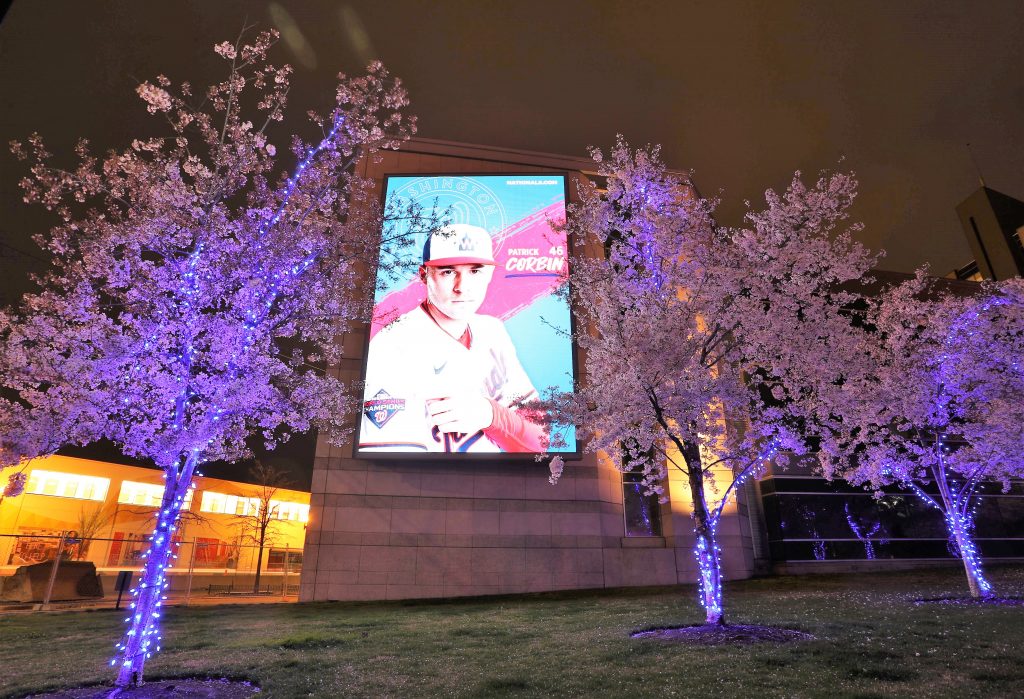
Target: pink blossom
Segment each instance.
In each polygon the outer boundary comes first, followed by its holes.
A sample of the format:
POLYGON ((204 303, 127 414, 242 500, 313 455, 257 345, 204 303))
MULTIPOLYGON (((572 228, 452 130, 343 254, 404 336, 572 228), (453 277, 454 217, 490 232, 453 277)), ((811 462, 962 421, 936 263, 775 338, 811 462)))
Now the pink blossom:
POLYGON ((171 96, 167 91, 148 82, 144 82, 135 89, 137 93, 147 104, 147 111, 154 113, 168 111, 173 107, 171 96))
MULTIPOLYGON (((149 459, 165 472, 165 503, 179 502, 202 462, 249 457, 248 438, 260 434, 270 448, 291 433, 317 429, 337 443, 345 438, 354 404, 348 385, 318 367, 341 360, 337 329, 367 317, 362 275, 379 248, 381 209, 363 194, 367 183, 355 174, 354 161, 409 138, 411 127, 384 104, 404 103, 405 95, 381 65, 365 76, 344 79, 332 110, 317 118, 326 133, 309 144, 296 137, 292 176, 278 179, 263 129, 284 115, 290 70, 272 65, 266 58, 277 32, 264 32, 242 47, 228 77, 206 90, 207 102, 174 97, 169 80, 141 84, 137 91, 152 113, 174 110, 168 139, 135 139, 129 148, 98 158, 82 143, 77 166, 69 171, 53 168, 38 136, 22 149, 31 171, 23 181, 26 199, 59 212, 57 226, 39 240, 54 257, 53 271, 40 280, 40 291, 26 296, 17 311, 0 312, 0 396, 17 396, 17 402, 0 398, 0 466, 14 465, 64 446, 108 439, 129 455, 149 459), (294 349, 282 356, 281 342, 294 349)), ((140 683, 162 579, 170 551, 162 532, 175 524, 177 509, 162 508, 136 603, 140 612, 122 641, 118 685, 140 683)), ((237 52, 230 44, 218 44, 217 53, 230 59, 237 52)))
POLYGON ((234 45, 227 41, 214 45, 214 51, 219 55, 230 60, 235 59, 237 55, 234 45))
POLYGON ((578 329, 575 339, 586 358, 586 382, 575 394, 555 394, 546 403, 552 424, 574 424, 588 452, 604 452, 619 469, 640 474, 648 492, 663 498, 669 469, 681 471, 692 502, 702 596, 709 623, 723 620, 716 528, 725 501, 777 451, 804 451, 807 446, 791 426, 812 412, 813 400, 781 402, 786 396, 813 396, 813 381, 834 379, 843 367, 849 321, 839 311, 850 298, 835 286, 862 277, 877 259, 851 238, 859 226, 845 223, 856 189, 855 179, 842 173, 825 175, 809 186, 796 175, 785 193, 765 192, 766 208, 748 213, 746 228, 730 229, 717 226, 712 217, 715 202, 700 198, 688 183, 667 175, 657 147, 632 151, 621 138, 609 153, 591 152, 608 187, 605 194, 584 186, 580 203, 571 207, 568 228, 580 247, 608 251, 605 257, 576 256, 571 261, 569 282, 578 329), (770 385, 771 401, 760 391, 770 385))
POLYGON ((552 485, 556 485, 561 476, 564 468, 564 459, 560 456, 556 455, 551 458, 549 462, 549 466, 550 474, 549 481, 552 485))
POLYGON ((26 472, 23 470, 9 476, 8 482, 3 492, 3 498, 19 496, 24 491, 28 477, 26 472))

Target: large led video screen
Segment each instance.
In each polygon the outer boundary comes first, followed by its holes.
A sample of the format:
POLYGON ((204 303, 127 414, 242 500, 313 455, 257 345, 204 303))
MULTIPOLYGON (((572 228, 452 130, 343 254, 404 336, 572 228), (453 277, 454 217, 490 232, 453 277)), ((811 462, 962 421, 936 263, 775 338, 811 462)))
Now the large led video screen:
POLYGON ((382 243, 374 312, 366 358, 364 391, 355 454, 476 454, 577 452, 573 429, 558 429, 561 443, 550 444, 529 402, 551 387, 571 391, 575 379, 570 314, 565 294, 556 293, 566 279, 568 261, 566 233, 555 229, 566 219, 566 178, 564 174, 516 174, 388 176, 384 182, 385 200, 400 207, 413 203, 440 216, 432 230, 409 235, 410 228, 391 230, 382 243), (396 275, 388 265, 395 259, 412 260, 396 275))

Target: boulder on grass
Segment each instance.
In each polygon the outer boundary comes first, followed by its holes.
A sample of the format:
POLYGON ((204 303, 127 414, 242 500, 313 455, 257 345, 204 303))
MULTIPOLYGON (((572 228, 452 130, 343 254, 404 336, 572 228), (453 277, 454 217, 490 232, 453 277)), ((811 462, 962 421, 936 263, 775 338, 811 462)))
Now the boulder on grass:
MULTIPOLYGON (((104 597, 102 586, 94 563, 87 561, 60 561, 50 601, 62 601, 104 597)), ((14 574, 3 581, 0 600, 19 602, 42 602, 45 596, 52 570, 53 560, 40 563, 18 567, 14 574)))

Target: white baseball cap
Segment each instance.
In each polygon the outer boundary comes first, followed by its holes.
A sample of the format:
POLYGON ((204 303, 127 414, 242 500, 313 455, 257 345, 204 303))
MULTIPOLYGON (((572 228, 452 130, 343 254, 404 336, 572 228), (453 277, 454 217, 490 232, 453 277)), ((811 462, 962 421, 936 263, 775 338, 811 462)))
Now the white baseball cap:
POLYGON ((493 246, 491 237, 487 231, 480 227, 467 224, 450 224, 430 234, 423 248, 423 265, 432 267, 465 264, 475 264, 494 265, 493 246))

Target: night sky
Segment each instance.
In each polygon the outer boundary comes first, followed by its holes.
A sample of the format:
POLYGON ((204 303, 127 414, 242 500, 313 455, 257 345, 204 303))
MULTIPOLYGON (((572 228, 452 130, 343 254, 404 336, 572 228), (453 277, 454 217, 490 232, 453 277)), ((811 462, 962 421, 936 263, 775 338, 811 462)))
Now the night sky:
MULTIPOLYGON (((862 241, 889 250, 882 268, 907 272, 926 262, 940 276, 971 259, 953 208, 980 185, 965 143, 969 143, 988 186, 1024 199, 1024 2, 706 2, 423 2, 383 0, 372 2, 45 2, 16 0, 0 24, 0 134, 5 142, 39 130, 55 153, 68 153, 78 136, 89 137, 98 149, 120 146, 159 127, 134 94, 135 85, 160 73, 201 86, 220 77, 223 64, 210 50, 213 43, 235 37, 244 22, 281 28, 284 38, 276 57, 297 67, 284 132, 301 128, 303 111, 330 105, 337 71, 356 72, 371 58, 379 58, 408 85, 423 137, 582 156, 589 145, 608 146, 620 132, 634 144, 661 143, 669 167, 691 170, 702 194, 723 196, 717 219, 728 226, 741 223, 744 199, 758 204, 766 187, 784 187, 795 168, 810 174, 839 164, 858 173, 862 191, 854 214, 867 225, 862 241)), ((19 201, 19 166, 5 151, 0 160, 0 303, 10 303, 28 287, 26 272, 46 267, 29 236, 46 228, 49 219, 19 201)))

